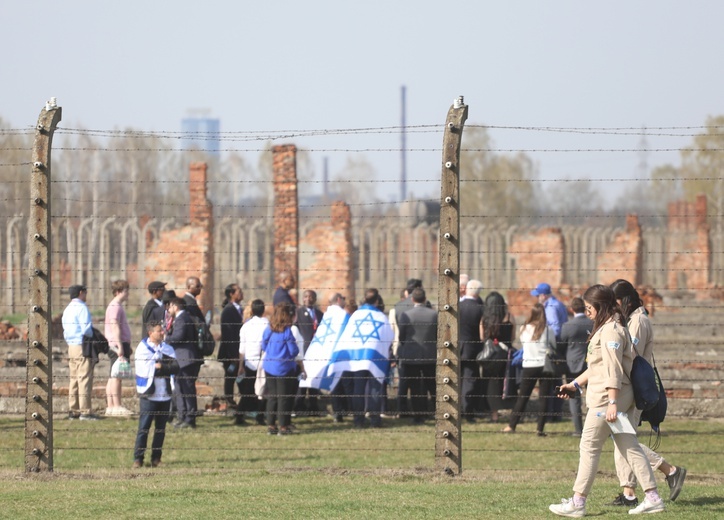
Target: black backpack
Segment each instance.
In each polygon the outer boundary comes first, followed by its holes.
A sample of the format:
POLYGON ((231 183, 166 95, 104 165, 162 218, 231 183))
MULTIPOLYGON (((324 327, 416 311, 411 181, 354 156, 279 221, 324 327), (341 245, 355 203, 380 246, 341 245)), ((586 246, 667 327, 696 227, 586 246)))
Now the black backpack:
POLYGON ((197 333, 197 346, 201 355, 207 357, 213 355, 215 350, 215 341, 213 336, 207 323, 192 314, 189 314, 197 333))

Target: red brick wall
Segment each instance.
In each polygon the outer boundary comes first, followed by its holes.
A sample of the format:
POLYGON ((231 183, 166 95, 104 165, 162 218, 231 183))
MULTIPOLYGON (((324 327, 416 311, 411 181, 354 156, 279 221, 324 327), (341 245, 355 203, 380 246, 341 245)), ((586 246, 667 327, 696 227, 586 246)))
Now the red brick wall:
POLYGON ((711 249, 709 239, 709 227, 706 220, 707 208, 707 200, 704 194, 698 196, 694 203, 679 201, 670 203, 668 209, 668 220, 667 224, 668 232, 667 262, 669 270, 667 276, 667 289, 676 290, 690 290, 702 297, 708 294, 705 290, 711 288, 708 274, 711 267, 711 249))
POLYGON ((512 314, 519 316, 528 315, 530 308, 537 300, 529 293, 541 282, 548 283, 552 288, 554 294, 558 293, 562 285, 565 268, 565 244, 560 228, 543 228, 520 235, 512 242, 508 253, 516 260, 516 267, 513 286, 507 293, 507 299, 512 314))
POLYGON ((180 298, 184 295, 186 278, 190 276, 198 276, 205 287, 199 297, 199 305, 204 311, 213 309, 214 288, 213 283, 214 258, 213 237, 213 208, 207 197, 207 163, 194 162, 190 166, 190 224, 176 229, 162 232, 155 242, 147 244, 148 253, 145 268, 147 280, 159 280, 168 283, 167 289, 173 289, 180 298))
POLYGON ((321 222, 312 227, 306 235, 300 240, 300 262, 299 283, 300 291, 311 289, 317 291, 320 308, 325 309, 328 301, 327 296, 333 292, 340 292, 351 300, 356 300, 353 272, 353 246, 351 228, 351 213, 350 208, 346 203, 340 201, 333 203, 331 210, 331 221, 321 222))
POLYGON ((273 146, 274 223, 274 266, 275 278, 283 271, 291 271, 299 281, 299 245, 298 200, 296 166, 296 147, 292 145, 273 146))
POLYGON ((598 259, 598 283, 609 284, 620 278, 630 281, 635 286, 641 283, 642 250, 642 239, 641 228, 637 215, 627 215, 625 230, 617 233, 605 252, 598 259))

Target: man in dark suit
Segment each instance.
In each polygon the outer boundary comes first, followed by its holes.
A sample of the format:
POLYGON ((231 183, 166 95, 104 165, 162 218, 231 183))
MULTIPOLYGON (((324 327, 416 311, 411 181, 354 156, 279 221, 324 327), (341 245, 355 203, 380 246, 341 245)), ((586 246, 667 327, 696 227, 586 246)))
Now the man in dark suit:
MULTIPOLYGON (((241 304, 243 293, 240 287, 236 284, 229 284, 225 289, 225 295, 224 306, 220 316, 221 324, 221 339, 218 354, 218 358, 222 363, 224 370, 224 397, 228 404, 228 410, 237 407, 234 398, 234 386, 238 371, 239 334, 243 322, 242 317, 243 311, 241 304)), ((236 415, 236 425, 241 425, 245 422, 243 416, 236 415)), ((240 394, 242 388, 238 385, 240 394)))
POLYGON ((197 404, 196 382, 203 359, 198 348, 198 332, 186 309, 186 303, 184 299, 176 298, 169 303, 169 313, 174 318, 171 330, 164 340, 174 348, 180 371, 176 377, 175 400, 177 412, 177 420, 174 425, 175 428, 196 428, 197 404))
POLYGON ((199 307, 197 299, 203 288, 203 285, 198 277, 188 277, 186 283, 186 292, 183 298, 186 303, 186 312, 197 317, 202 321, 206 321, 204 315, 199 307))
POLYGON ((418 287, 413 290, 411 296, 413 307, 398 317, 399 336, 398 357, 399 376, 398 399, 398 407, 402 415, 407 408, 407 394, 409 389, 411 395, 410 404, 414 423, 422 423, 428 413, 427 402, 428 392, 434 404, 436 391, 435 369, 437 346, 437 312, 426 306, 426 295, 424 289, 418 287))
POLYGON ((287 303, 293 306, 297 306, 289 291, 296 287, 296 281, 295 276, 290 272, 284 271, 279 274, 280 285, 277 287, 273 296, 273 305, 275 306, 281 303, 287 303))
MULTIPOLYGON (((317 295, 315 291, 311 290, 304 290, 302 304, 297 310, 296 320, 297 326, 304 340, 304 354, 312 340, 319 324, 323 317, 323 313, 316 307, 317 295)), ((319 390, 311 388, 300 388, 297 393, 294 406, 294 413, 303 413, 307 415, 320 415, 318 400, 319 390)))
POLYGON ((150 321, 162 321, 165 309, 163 304, 162 299, 166 284, 159 281, 153 281, 148 286, 148 291, 151 295, 151 297, 143 308, 142 315, 142 333, 141 338, 147 337, 147 326, 150 321))
MULTIPOLYGON (((574 314, 572 319, 563 324, 561 332, 561 339, 558 348, 560 354, 565 353, 568 369, 566 376, 567 381, 572 381, 578 376, 585 371, 588 340, 590 333, 593 329, 593 322, 585 314, 585 304, 581 298, 576 297, 572 299, 570 307, 574 314)), ((581 397, 579 393, 578 396, 569 400, 570 411, 573 419, 574 429, 573 435, 580 437, 582 432, 581 397)))
POLYGON ((480 368, 475 358, 482 349, 481 332, 481 325, 484 309, 480 294, 483 284, 477 280, 469 280, 466 285, 466 290, 465 294, 459 303, 459 340, 461 352, 461 379, 462 413, 464 418, 469 422, 475 422, 475 412, 483 412, 483 386, 480 374, 480 368))

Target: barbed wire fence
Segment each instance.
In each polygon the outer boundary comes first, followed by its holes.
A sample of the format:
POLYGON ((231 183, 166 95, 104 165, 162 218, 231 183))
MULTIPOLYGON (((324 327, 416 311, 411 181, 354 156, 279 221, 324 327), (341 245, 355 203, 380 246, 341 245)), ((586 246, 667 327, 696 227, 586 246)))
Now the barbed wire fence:
MULTIPOLYGON (((67 286, 73 283, 87 284, 95 323, 100 329, 112 279, 129 279, 133 296, 127 307, 135 344, 141 316, 133 310, 145 301, 150 254, 183 259, 184 251, 159 240, 166 232, 185 227, 196 203, 189 194, 194 180, 182 178, 183 161, 197 159, 204 150, 189 153, 172 146, 132 146, 134 139, 180 140, 189 136, 182 133, 61 129, 58 133, 79 138, 120 138, 129 140, 130 146, 59 146, 60 161, 82 160, 65 177, 49 181, 47 200, 29 189, 30 197, 20 196, 25 186, 36 190, 49 175, 52 137, 61 109, 48 106, 40 129, 0 130, 0 137, 26 138, 41 133, 45 145, 3 145, 0 168, 9 171, 19 168, 34 172, 30 184, 23 175, 6 184, 5 201, 30 203, 30 214, 3 214, 5 288, 2 300, 6 315, 27 314, 28 340, 6 347, 15 361, 1 369, 6 394, 0 417, 10 420, 6 429, 16 434, 23 428, 24 445, 6 447, 7 461, 24 458, 27 472, 64 467, 53 459, 54 445, 61 438, 64 453, 87 450, 77 424, 58 420, 67 416, 67 349, 57 326, 57 316, 68 301, 67 286), (180 157, 150 163, 173 171, 169 179, 142 178, 141 157, 146 152, 180 157), (134 163, 125 176, 104 178, 102 163, 134 163), (9 419, 25 414, 23 426, 9 419), (29 297, 46 303, 28 306, 29 297), (20 344, 26 363, 16 356, 20 344), (24 401, 21 411, 11 401, 24 401)), ((304 443, 271 447, 262 438, 268 431, 262 426, 228 430, 234 412, 224 408, 222 360, 207 357, 199 377, 198 391, 205 413, 193 435, 245 438, 246 449, 327 454, 351 449, 343 441, 314 444, 307 439, 337 434, 346 439, 369 435, 369 444, 356 442, 354 450, 396 453, 409 435, 429 435, 431 448, 409 448, 419 460, 458 473, 463 470, 462 453, 472 453, 478 468, 496 470, 495 457, 514 448, 483 440, 498 435, 502 424, 483 422, 491 413, 480 409, 476 423, 462 421, 454 390, 459 384, 459 360, 446 354, 455 343, 454 320, 457 301, 452 296, 461 272, 482 279, 486 288, 504 293, 518 316, 525 316, 529 305, 520 297, 531 290, 530 278, 545 276, 547 270, 524 260, 563 255, 557 275, 564 296, 574 295, 599 280, 603 252, 624 257, 631 252, 615 240, 626 230, 614 224, 625 217, 620 214, 597 215, 604 225, 562 225, 557 233, 565 247, 553 247, 537 235, 541 228, 534 217, 517 212, 514 206, 501 216, 459 206, 460 232, 443 227, 446 204, 445 176, 457 162, 445 158, 444 148, 409 148, 408 152, 443 155, 443 197, 413 201, 387 202, 358 199, 349 203, 353 261, 349 288, 357 299, 366 287, 376 287, 392 303, 408 278, 421 278, 448 334, 437 341, 437 390, 433 399, 425 394, 427 410, 397 417, 396 373, 391 370, 383 430, 358 432, 325 416, 331 399, 320 395, 321 413, 298 410, 294 419, 304 443), (457 267, 442 260, 446 233, 459 236, 457 267), (434 417, 434 426, 409 425, 408 419, 434 417), (424 212, 434 204, 440 205, 440 216, 424 212), (523 242, 526 235, 538 244, 534 248, 523 242)), ((691 235, 689 228, 642 227, 640 283, 656 290, 670 289, 667 298, 654 300, 658 360, 666 387, 676 398, 668 417, 722 417, 718 387, 722 373, 722 351, 718 335, 724 238, 716 210, 708 237, 707 262, 678 271, 673 258, 701 253, 673 240, 675 234, 691 235), (697 350, 679 348, 696 337, 697 350), (691 294, 710 292, 712 297, 693 299, 691 294)), ((275 287, 273 179, 207 179, 209 187, 222 195, 245 185, 262 193, 247 205, 248 216, 239 216, 239 198, 214 202, 213 265, 208 302, 217 309, 213 330, 219 331, 218 304, 222 286, 237 282, 248 300, 261 296, 268 303, 275 287)), ((447 125, 352 129, 222 133, 221 142, 260 142, 342 135, 375 135, 408 132, 446 134, 447 125)), ((98 449, 118 452, 118 461, 131 460, 136 421, 109 418, 88 427, 98 436, 127 435, 126 445, 100 445, 98 449)), ((460 193, 493 185, 515 186, 525 183, 582 184, 582 179, 465 178, 465 156, 460 166, 460 193)), ((529 148, 463 147, 463 155, 490 153, 624 153, 642 151, 634 148, 529 148)), ((639 128, 569 128, 466 125, 473 128, 599 135, 642 135, 639 128)), ((299 235, 317 232, 316 224, 328 221, 329 199, 300 203, 299 235)), ((305 153, 400 153, 399 147, 331 147, 323 145, 304 148, 305 153)), ((188 457, 195 451, 217 451, 220 459, 229 451, 187 438, 166 449, 188 457)), ((361 178, 336 180, 342 195, 398 180, 361 178)), ((718 126, 648 128, 646 135, 695 136, 701 131, 718 132, 718 126)), ((690 206, 682 206, 673 212, 638 215, 642 219, 696 219, 690 206)), ((273 153, 267 146, 228 146, 221 153, 273 153)), ((714 176, 658 177, 657 182, 722 181, 714 176)), ((720 153, 724 148, 659 148, 648 151, 720 153)), ((546 413, 545 395, 529 404, 528 416, 546 413)), ((97 384, 93 396, 94 408, 102 411, 105 389, 97 384)), ((97 383, 104 383, 108 363, 103 357, 95 370, 97 383)), ((176 270, 182 278, 191 273, 175 266, 160 266, 159 278, 176 270)), ((122 398, 135 406, 135 388, 126 381, 122 398)), ((340 287, 319 282, 311 287, 321 295, 340 287)), ((609 266, 605 273, 629 276, 630 268, 609 266)), ((647 179, 614 178, 588 183, 641 182, 647 179)), ((413 185, 436 185, 441 179, 409 179, 413 185)), ((338 248, 316 246, 316 255, 338 254, 338 248)), ((570 448, 556 445, 532 452, 553 453, 570 448)), ((300 178, 299 186, 319 186, 322 181, 300 178)), ((316 273, 322 276, 346 269, 328 266, 316 273)), ((482 402, 494 397, 482 391, 474 397, 482 402)), ((567 413, 558 411, 553 416, 567 422, 567 413)), ((699 456, 717 456, 703 446, 699 456)), ((567 220, 564 213, 546 217, 567 220)), ((538 468, 532 458, 528 470, 538 468)))

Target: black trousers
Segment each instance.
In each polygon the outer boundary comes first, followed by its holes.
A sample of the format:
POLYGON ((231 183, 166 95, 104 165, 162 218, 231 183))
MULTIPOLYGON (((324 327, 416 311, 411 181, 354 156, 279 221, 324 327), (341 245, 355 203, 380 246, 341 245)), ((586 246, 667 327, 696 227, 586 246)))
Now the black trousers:
POLYGON ((427 404, 429 393, 434 403, 436 394, 435 363, 430 363, 410 364, 403 361, 399 365, 398 409, 401 415, 412 415, 414 419, 422 420, 429 413, 427 404), (410 396, 410 407, 407 406, 407 396, 409 390, 410 396), (410 412, 406 413, 409 408, 410 412))
POLYGON ((515 429, 526 407, 536 383, 539 382, 539 399, 541 400, 540 409, 537 422, 537 431, 542 432, 545 425, 547 416, 546 409, 546 403, 556 383, 556 379, 542 375, 544 367, 537 367, 523 368, 522 373, 522 380, 519 391, 519 395, 512 412, 509 424, 511 428, 515 429))
POLYGON ((486 402, 483 396, 483 380, 480 376, 480 366, 477 361, 461 360, 461 376, 462 416, 468 418, 474 418, 475 413, 481 412, 485 411, 485 406, 486 402))
POLYGON ((235 382, 237 375, 238 360, 231 359, 222 361, 222 363, 224 370, 224 397, 227 399, 233 400, 234 396, 234 387, 237 386, 240 394, 241 394, 241 384, 237 385, 235 382), (233 372, 229 372, 229 367, 234 367, 233 372))
POLYGON ((184 422, 195 425, 198 413, 197 404, 196 382, 200 368, 200 364, 194 362, 194 364, 181 368, 179 373, 175 378, 176 385, 175 400, 178 420, 184 422))
POLYGON ((294 373, 283 376, 274 376, 267 373, 266 378, 267 399, 266 414, 267 424, 272 427, 276 425, 277 419, 280 427, 284 428, 290 425, 294 400, 298 385, 298 381, 294 373))
POLYGON ((263 414, 266 404, 264 400, 260 399, 256 396, 254 387, 256 379, 257 371, 249 368, 245 364, 244 369, 245 376, 239 386, 240 394, 240 398, 237 405, 237 415, 252 414, 263 414))

